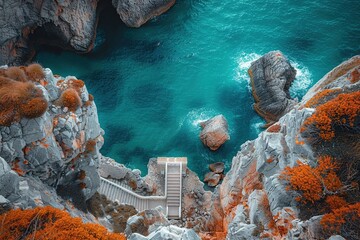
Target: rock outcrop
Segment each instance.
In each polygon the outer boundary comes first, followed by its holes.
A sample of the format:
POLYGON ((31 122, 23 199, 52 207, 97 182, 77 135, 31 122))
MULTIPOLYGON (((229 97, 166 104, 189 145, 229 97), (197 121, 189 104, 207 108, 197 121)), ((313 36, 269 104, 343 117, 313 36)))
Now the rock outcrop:
POLYGON ((112 0, 112 4, 116 9, 121 19, 127 26, 134 27, 139 27, 145 23, 152 18, 161 14, 167 11, 171 7, 175 4, 175 0, 112 0))
POLYGON ((181 228, 171 225, 170 226, 166 226, 160 227, 147 236, 146 237, 142 235, 136 233, 131 235, 129 239, 130 240, 157 240, 161 239, 182 240, 200 240, 200 237, 196 234, 194 230, 185 228, 181 228))
MULTIPOLYGON (((325 154, 342 158, 341 164, 345 164, 349 159, 355 163, 359 161, 359 157, 357 153, 360 142, 358 141, 359 137, 360 110, 358 105, 351 108, 352 119, 337 122, 347 127, 335 129, 334 139, 330 142, 323 140, 320 145, 310 140, 313 135, 306 134, 304 122, 317 111, 321 105, 345 93, 354 94, 351 96, 359 96, 360 86, 360 80, 353 80, 358 75, 352 73, 360 69, 360 56, 356 56, 337 67, 320 80, 308 93, 304 98, 302 102, 296 105, 290 100, 286 100, 286 92, 282 92, 282 105, 275 112, 278 117, 284 114, 279 121, 260 134, 256 140, 247 142, 242 145, 241 149, 233 159, 231 169, 226 175, 222 183, 215 190, 212 201, 211 217, 207 223, 207 230, 213 233, 205 239, 226 239, 243 239, 260 239, 264 238, 277 239, 325 239, 329 237, 321 229, 320 222, 322 215, 317 212, 305 213, 311 208, 304 208, 302 204, 295 200, 299 193, 289 190, 287 183, 279 177, 285 167, 295 167, 299 162, 316 167, 318 155, 325 154), (345 151, 338 150, 339 146, 343 147, 346 141, 349 153, 341 154, 345 151), (346 139, 351 135, 354 142, 350 144, 346 139), (355 121, 347 125, 347 121, 355 121), (290 112, 286 113, 291 108, 290 112)), ((271 52, 251 66, 252 78, 256 80, 259 75, 264 81, 264 72, 270 74, 272 67, 269 57, 279 64, 277 68, 281 69, 281 75, 275 75, 278 83, 282 82, 280 89, 288 89, 287 85, 294 76, 294 71, 281 54, 277 56, 278 52, 271 52), (254 67, 260 64, 260 69, 254 67)), ((343 104, 344 109, 352 102, 343 104)), ((343 110, 337 109, 339 115, 343 110)), ((352 164, 341 166, 346 168, 352 164)), ((339 99, 345 98, 344 94, 339 99)), ((269 120, 275 121, 276 117, 269 120)), ((346 231, 340 233, 348 234, 346 231)))
POLYGON ((13 0, 0 2, 0 8, 2 13, 0 16, 0 65, 5 64, 21 64, 25 61, 31 59, 33 54, 33 49, 32 42, 43 43, 54 45, 64 48, 82 52, 90 51, 95 37, 97 21, 97 6, 98 0, 60 1, 52 1, 32 0, 24 2, 13 0))
MULTIPOLYGON (((71 50, 83 53, 89 52, 93 48, 96 32, 98 14, 99 10, 98 5, 99 0, 84 0, 72 1, 70 0, 58 1, 31 0, 24 2, 13 0, 0 1, 0 4, 0 46, 0 65, 19 65, 31 60, 34 55, 34 45, 38 44, 53 45, 64 49, 71 50)), ((146 0, 113 0, 112 2, 123 22, 129 26, 134 27, 139 27, 150 19, 161 14, 169 9, 175 2, 175 0, 158 0, 154 1, 146 0)))
POLYGON ((253 96, 255 101, 254 110, 269 123, 278 121, 281 117, 292 109, 296 103, 296 101, 291 99, 289 89, 294 79, 295 79, 296 71, 290 64, 289 60, 279 51, 273 51, 266 54, 259 59, 252 63, 248 72, 250 76, 253 96))
POLYGON ((208 186, 213 187, 217 186, 218 185, 220 181, 224 176, 223 171, 224 173, 224 163, 220 162, 219 162, 208 165, 211 172, 207 173, 204 178, 204 182, 208 184, 208 186))
POLYGON ((203 128, 200 134, 200 138, 203 143, 212 150, 214 151, 221 147, 221 145, 225 143, 226 141, 230 139, 230 137, 228 131, 228 125, 226 120, 224 116, 222 115, 218 115, 204 122, 200 123, 201 127, 203 128))
MULTIPOLYGON (((46 111, 42 116, 30 119, 24 117, 6 126, 0 126, 0 155, 17 174, 26 178, 31 177, 57 190, 59 194, 84 202, 94 194, 99 186, 100 182, 98 171, 100 156, 99 150, 103 144, 103 131, 100 127, 95 104, 89 97, 86 87, 82 81, 72 77, 65 78, 58 76, 54 77, 50 69, 44 69, 44 78, 29 84, 36 87, 34 91, 40 91, 48 103, 46 111), (69 99, 63 94, 69 90, 73 93, 69 99), (72 101, 76 102, 78 108, 70 110, 72 101)), ((36 112, 38 106, 31 102, 26 103, 31 111, 36 112)), ((7 111, 12 114, 17 109, 6 109, 6 102, 1 111, 7 111)), ((6 178, 14 177, 14 172, 7 170, 6 178)), ((4 82, 17 82, 9 79, 4 82)), ((1 115, 5 119, 8 115, 1 115)), ((13 184, 17 183, 14 179, 13 184)), ((8 101, 12 101, 10 97, 8 101)))

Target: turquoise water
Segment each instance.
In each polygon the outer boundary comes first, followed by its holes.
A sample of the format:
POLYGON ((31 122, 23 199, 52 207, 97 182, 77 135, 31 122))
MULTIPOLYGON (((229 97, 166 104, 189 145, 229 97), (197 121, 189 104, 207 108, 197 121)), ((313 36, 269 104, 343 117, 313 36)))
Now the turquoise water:
POLYGON ((261 130, 262 120, 252 110, 253 99, 249 91, 247 71, 251 61, 271 50, 280 50, 289 57, 298 71, 297 78, 291 90, 292 96, 301 98, 309 87, 326 73, 342 61, 360 52, 360 1, 295 1, 275 0, 271 1, 247 0, 229 0, 225 1, 213 0, 181 0, 167 13, 151 21, 139 29, 126 28, 112 9, 102 14, 98 30, 95 50, 89 54, 83 55, 62 51, 42 48, 36 57, 37 61, 61 75, 74 75, 84 80, 89 90, 95 97, 101 124, 105 131, 105 144, 101 152, 130 167, 139 169, 146 175, 146 165, 150 157, 163 156, 187 156, 190 168, 199 174, 201 178, 207 171, 207 164, 218 161, 224 161, 228 169, 232 159, 244 141, 255 139, 261 130), (213 152, 204 147, 199 139, 200 128, 198 122, 222 113, 228 119, 231 139, 225 143, 217 152, 213 152))

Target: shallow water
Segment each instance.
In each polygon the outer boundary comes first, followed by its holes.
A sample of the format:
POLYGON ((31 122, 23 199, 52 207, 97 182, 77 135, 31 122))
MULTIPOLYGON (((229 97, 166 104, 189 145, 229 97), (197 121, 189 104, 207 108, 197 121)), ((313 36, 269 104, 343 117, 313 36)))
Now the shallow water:
POLYGON ((42 48, 36 57, 37 61, 61 75, 74 75, 84 80, 89 90, 95 97, 101 125, 105 132, 105 144, 101 152, 132 168, 139 168, 145 175, 147 171, 146 165, 150 157, 163 156, 187 156, 191 169, 198 173, 201 178, 207 171, 207 165, 212 162, 223 161, 229 169, 233 157, 245 141, 256 138, 261 129, 262 121, 252 110, 253 99, 249 91, 247 70, 251 62, 267 52, 278 49, 288 56, 298 71, 297 78, 291 90, 292 96, 301 98, 312 85, 330 70, 344 60, 360 52, 360 0, 338 1, 302 1, 278 0, 274 1, 244 0, 229 0, 225 1, 211 0, 184 0, 178 2, 170 11, 148 23, 139 29, 128 28, 123 25, 114 11, 109 10, 101 16, 97 37, 95 50, 89 54, 83 55, 62 51, 42 48), (217 152, 213 152, 204 147, 199 139, 200 128, 198 122, 222 113, 228 119, 231 140, 225 143, 217 152))

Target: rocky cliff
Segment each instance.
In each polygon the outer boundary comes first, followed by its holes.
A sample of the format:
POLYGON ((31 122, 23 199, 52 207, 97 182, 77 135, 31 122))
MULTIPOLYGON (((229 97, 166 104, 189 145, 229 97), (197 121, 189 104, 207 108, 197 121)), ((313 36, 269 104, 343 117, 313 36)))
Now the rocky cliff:
MULTIPOLYGON (((221 185, 216 188, 212 201, 211 217, 207 224, 207 229, 211 234, 203 234, 205 239, 259 239, 263 238, 272 239, 325 239, 333 234, 341 234, 347 239, 356 239, 358 233, 357 226, 344 222, 351 218, 355 222, 359 221, 359 217, 350 217, 359 214, 358 204, 359 198, 359 178, 360 114, 359 104, 360 100, 360 56, 355 56, 334 69, 325 76, 313 87, 309 91, 300 103, 296 105, 276 123, 260 134, 256 140, 247 142, 241 146, 241 149, 233 159, 231 169, 226 175, 221 185), (336 222, 334 213, 337 219, 345 219, 343 223, 336 222)), ((267 55, 258 61, 265 61, 267 55)), ((276 57, 275 62, 280 61, 276 57)))
MULTIPOLYGON (((98 6, 99 0, 85 0, 73 1, 69 0, 57 1, 32 0, 28 1, 5 0, 0 1, 0 45, 0 65, 18 65, 30 60, 34 54, 34 45, 44 44, 51 45, 70 50, 85 53, 91 50, 95 39, 98 15, 99 10, 98 6)), ((150 0, 134 1, 119 1, 113 0, 112 2, 123 22, 132 27, 139 27, 153 17, 161 14, 169 9, 175 2, 175 0, 165 1, 154 1, 150 0)))

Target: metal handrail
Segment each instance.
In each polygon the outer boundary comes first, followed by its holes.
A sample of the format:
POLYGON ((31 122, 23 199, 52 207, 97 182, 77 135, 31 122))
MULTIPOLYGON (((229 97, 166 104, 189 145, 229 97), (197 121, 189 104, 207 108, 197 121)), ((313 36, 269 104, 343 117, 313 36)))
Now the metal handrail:
POLYGON ((150 199, 151 200, 163 200, 167 198, 167 190, 165 190, 165 195, 163 196, 143 196, 136 193, 132 191, 131 191, 124 187, 117 184, 102 177, 100 177, 102 181, 104 181, 118 188, 119 188, 124 191, 140 199, 146 200, 150 199))

